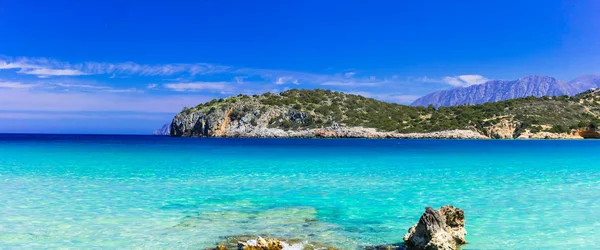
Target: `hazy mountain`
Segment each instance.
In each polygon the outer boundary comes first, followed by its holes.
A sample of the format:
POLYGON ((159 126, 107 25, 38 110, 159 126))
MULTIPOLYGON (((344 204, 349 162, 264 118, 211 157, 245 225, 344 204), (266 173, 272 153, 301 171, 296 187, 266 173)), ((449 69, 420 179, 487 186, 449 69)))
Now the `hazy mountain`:
POLYGON ((445 106, 451 106, 467 104, 480 104, 530 96, 540 97, 543 96, 554 96, 567 95, 572 96, 592 88, 600 87, 600 76, 595 75, 583 76, 579 77, 569 83, 550 77, 544 76, 530 75, 513 81, 497 80, 489 81, 483 84, 468 87, 445 90, 435 92, 422 97, 414 101, 411 105, 416 106, 427 106, 431 104, 436 107, 445 106))
POLYGON ((171 125, 171 123, 166 123, 168 124, 165 124, 160 128, 154 131, 153 134, 156 135, 170 135, 171 125))
POLYGON ((582 92, 593 88, 597 88, 600 87, 600 75, 585 75, 576 78, 568 83, 577 88, 582 92))

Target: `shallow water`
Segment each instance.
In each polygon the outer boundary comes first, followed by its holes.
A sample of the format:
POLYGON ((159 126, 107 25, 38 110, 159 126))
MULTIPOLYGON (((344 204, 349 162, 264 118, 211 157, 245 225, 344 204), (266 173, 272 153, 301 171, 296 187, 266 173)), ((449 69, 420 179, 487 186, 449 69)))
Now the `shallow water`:
POLYGON ((449 204, 465 209, 469 243, 464 249, 567 248, 587 249, 600 247, 600 140, 570 141, 431 140, 293 139, 209 139, 132 136, 0 135, 0 248, 99 248, 200 249, 213 246, 224 236, 243 234, 261 234, 321 242, 347 249, 354 249, 361 246, 399 242, 407 229, 416 222, 426 206, 438 207, 449 204))

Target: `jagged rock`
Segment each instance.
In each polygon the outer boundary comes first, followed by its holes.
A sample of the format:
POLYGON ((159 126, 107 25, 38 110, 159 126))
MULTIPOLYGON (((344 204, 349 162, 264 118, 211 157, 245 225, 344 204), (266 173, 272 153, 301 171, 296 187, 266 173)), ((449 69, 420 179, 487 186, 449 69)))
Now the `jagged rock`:
POLYGON ((510 139, 518 137, 517 133, 517 129, 521 126, 520 122, 509 119, 502 119, 496 124, 494 124, 490 126, 486 129, 486 133, 489 137, 499 139, 510 139))
POLYGON ((424 214, 420 218, 419 222, 409 229, 408 233, 404 237, 405 244, 413 249, 434 250, 455 250, 461 245, 466 243, 465 235, 467 233, 464 227, 465 222, 464 211, 458 208, 451 206, 444 206, 437 211, 430 207, 427 207, 424 214))
POLYGON ((249 240, 245 242, 239 242, 238 245, 238 249, 241 250, 281 250, 285 248, 288 244, 278 239, 274 239, 268 238, 266 239, 259 236, 256 240, 249 240))

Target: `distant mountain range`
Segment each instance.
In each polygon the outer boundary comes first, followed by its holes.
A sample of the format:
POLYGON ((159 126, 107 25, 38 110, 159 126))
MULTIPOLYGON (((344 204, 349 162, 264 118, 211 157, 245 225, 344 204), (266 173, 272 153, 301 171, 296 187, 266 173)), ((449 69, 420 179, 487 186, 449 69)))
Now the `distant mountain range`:
POLYGON ((499 80, 493 80, 479 85, 475 85, 468 87, 445 90, 435 92, 422 97, 414 101, 411 106, 425 106, 432 105, 436 107, 445 106, 452 106, 470 104, 480 104, 488 102, 495 102, 505 100, 530 96, 540 97, 543 96, 559 96, 564 95, 573 96, 590 89, 600 87, 600 75, 588 75, 579 77, 569 82, 567 82, 546 76, 531 75, 513 81, 499 80))

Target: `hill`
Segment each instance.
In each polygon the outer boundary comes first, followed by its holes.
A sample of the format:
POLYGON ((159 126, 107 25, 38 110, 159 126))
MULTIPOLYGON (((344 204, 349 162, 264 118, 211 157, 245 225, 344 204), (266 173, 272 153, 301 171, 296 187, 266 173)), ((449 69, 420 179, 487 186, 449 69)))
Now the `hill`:
POLYGON ((478 136, 495 138, 540 137, 569 137, 577 130, 599 122, 600 110, 600 100, 598 92, 588 92, 572 97, 567 96, 551 97, 528 97, 478 105, 443 107, 437 109, 432 106, 426 107, 416 107, 384 102, 361 96, 326 90, 291 90, 276 94, 268 93, 253 96, 241 95, 215 100, 190 108, 186 108, 172 120, 171 136, 246 137, 395 137, 399 138, 454 137, 476 138, 478 136))
POLYGON ((423 106, 434 105, 435 107, 446 106, 452 106, 468 104, 480 104, 488 102, 495 102, 505 100, 530 96, 540 97, 545 96, 556 96, 567 95, 572 96, 592 88, 600 87, 600 77, 592 75, 584 76, 579 77, 569 82, 565 82, 551 77, 532 75, 511 81, 497 80, 489 81, 485 83, 468 87, 445 90, 435 92, 422 97, 414 101, 411 105, 416 106, 423 106))

